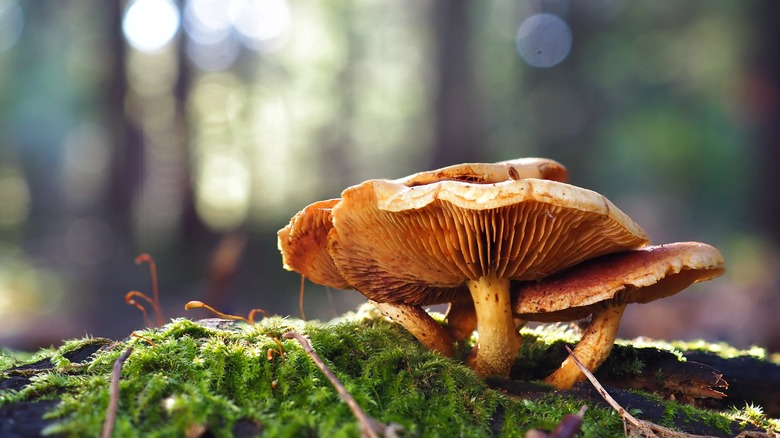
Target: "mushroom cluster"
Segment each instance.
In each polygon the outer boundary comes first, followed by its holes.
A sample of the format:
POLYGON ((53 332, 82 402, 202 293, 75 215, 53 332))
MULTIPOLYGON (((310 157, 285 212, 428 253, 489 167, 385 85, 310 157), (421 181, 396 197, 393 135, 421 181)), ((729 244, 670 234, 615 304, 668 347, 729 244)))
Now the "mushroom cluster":
MULTIPOLYGON (((478 340, 467 362, 479 375, 508 375, 522 341, 517 327, 527 320, 564 321, 595 315, 576 352, 594 369, 608 356, 623 309, 628 302, 644 302, 674 293, 695 281, 711 278, 722 271, 722 259, 714 248, 702 255, 685 245, 690 262, 662 257, 669 253, 681 255, 678 246, 644 248, 650 240, 640 227, 601 194, 566 183, 567 171, 562 165, 549 159, 529 158, 491 164, 460 164, 393 180, 373 179, 343 190, 341 198, 315 202, 296 214, 278 234, 285 269, 296 271, 318 284, 344 289, 356 289, 374 303, 385 315, 403 326, 425 346, 445 356, 453 356, 453 342, 468 337, 476 330, 478 340), (422 306, 450 303, 444 327, 434 320, 422 306), (647 283, 654 274, 660 287, 647 283), (696 276, 697 270, 706 270, 706 275, 696 276)), ((558 387, 570 386, 579 377, 567 362, 547 380, 558 387)))

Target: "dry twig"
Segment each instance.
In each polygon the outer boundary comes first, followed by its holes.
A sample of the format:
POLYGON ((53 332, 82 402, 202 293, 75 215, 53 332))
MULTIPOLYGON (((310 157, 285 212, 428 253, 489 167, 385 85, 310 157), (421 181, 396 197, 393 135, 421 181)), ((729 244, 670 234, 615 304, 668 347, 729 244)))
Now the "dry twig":
POLYGON ((133 347, 128 347, 122 355, 114 362, 111 380, 110 397, 105 420, 100 438, 110 438, 114 427, 119 398, 119 382, 120 380, 122 367, 124 363, 133 351, 133 347))
POLYGON ((360 427, 362 437, 367 438, 379 438, 380 436, 389 437, 395 436, 401 426, 393 425, 386 426, 366 414, 350 394, 349 394, 344 386, 322 360, 312 347, 306 338, 298 332, 291 331, 283 334, 283 338, 288 339, 292 338, 296 340, 300 343, 304 350, 312 359, 316 365, 326 376, 358 420, 360 427))
POLYGON ((571 356, 574 362, 580 370, 609 405, 613 407, 620 415, 624 423, 624 432, 626 436, 631 437, 681 438, 700 438, 706 436, 690 434, 673 430, 648 421, 637 419, 631 415, 607 393, 605 389, 595 377, 579 360, 574 354, 572 350, 567 346, 567 350, 571 356))

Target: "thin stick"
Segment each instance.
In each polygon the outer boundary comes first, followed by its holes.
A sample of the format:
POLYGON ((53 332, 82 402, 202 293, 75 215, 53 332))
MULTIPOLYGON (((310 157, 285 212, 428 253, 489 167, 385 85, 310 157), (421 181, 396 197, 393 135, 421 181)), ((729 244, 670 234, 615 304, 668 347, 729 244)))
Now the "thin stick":
POLYGON ((119 383, 121 375, 121 371, 124 363, 133 351, 133 347, 128 347, 122 355, 114 362, 110 390, 110 398, 105 420, 102 431, 101 438, 110 438, 114 427, 119 398, 119 383))
POLYGON ((639 420, 632 416, 609 395, 600 383, 595 377, 579 360, 568 346, 565 347, 571 356, 574 362, 580 370, 594 386, 599 393, 621 416, 624 420, 628 420, 634 426, 639 427, 639 420))
POLYGON ((705 437, 702 435, 698 435, 681 432, 676 431, 654 423, 643 420, 639 420, 631 415, 609 395, 600 383, 595 377, 578 359, 570 348, 566 346, 567 350, 571 356, 574 362, 599 393, 620 415, 623 420, 625 436, 657 437, 672 438, 684 438, 705 437))
POLYGON ((347 391, 343 385, 313 349, 305 337, 299 333, 294 331, 290 331, 282 335, 284 339, 289 339, 293 338, 299 342, 305 351, 312 359, 316 365, 326 376, 359 421, 362 437, 377 438, 380 436, 377 430, 381 431, 385 428, 378 422, 366 414, 354 399, 347 391))
POLYGON ((301 274, 301 279, 299 297, 299 308, 302 320, 306 322, 306 317, 304 311, 304 294, 305 276, 301 274))

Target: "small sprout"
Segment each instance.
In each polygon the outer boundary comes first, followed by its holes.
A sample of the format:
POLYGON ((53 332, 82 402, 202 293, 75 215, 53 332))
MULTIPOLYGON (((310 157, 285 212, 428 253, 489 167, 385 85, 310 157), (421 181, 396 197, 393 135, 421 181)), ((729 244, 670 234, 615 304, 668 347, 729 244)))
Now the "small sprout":
POLYGON ((248 315, 248 319, 250 323, 250 324, 254 325, 255 323, 255 315, 258 313, 262 314, 264 317, 268 317, 269 315, 267 311, 261 308, 254 308, 249 311, 248 315))
POLYGON ((154 347, 157 347, 156 343, 147 337, 143 336, 134 332, 129 336, 134 337, 143 340, 147 342, 154 347))
POLYGON ((153 258, 149 254, 143 253, 136 257, 135 264, 148 263, 152 280, 153 298, 149 298, 146 294, 138 291, 131 291, 126 294, 125 299, 126 303, 135 307, 141 311, 148 326, 154 326, 149 319, 145 306, 133 299, 136 297, 142 299, 150 304, 155 313, 156 326, 159 327, 163 325, 164 320, 164 316, 160 306, 159 297, 157 269, 153 258))
POLYGON ((267 351, 267 359, 269 362, 273 360, 273 355, 276 354, 280 356, 285 361, 286 359, 284 353, 284 348, 278 338, 268 335, 277 345, 279 347, 275 349, 270 347, 267 351))
POLYGON ((146 295, 139 291, 134 290, 127 293, 125 297, 125 301, 126 303, 135 307, 143 314, 144 320, 147 326, 152 326, 152 324, 148 317, 146 309, 143 305, 135 300, 136 297, 144 300, 153 305, 153 300, 146 295))
POLYGON ((267 317, 269 313, 265 310, 260 308, 251 309, 247 318, 235 315, 227 314, 223 313, 200 301, 194 300, 185 304, 185 309, 189 310, 197 308, 205 308, 218 316, 218 317, 231 320, 236 320, 245 322, 251 325, 255 324, 254 316, 259 313, 267 317))

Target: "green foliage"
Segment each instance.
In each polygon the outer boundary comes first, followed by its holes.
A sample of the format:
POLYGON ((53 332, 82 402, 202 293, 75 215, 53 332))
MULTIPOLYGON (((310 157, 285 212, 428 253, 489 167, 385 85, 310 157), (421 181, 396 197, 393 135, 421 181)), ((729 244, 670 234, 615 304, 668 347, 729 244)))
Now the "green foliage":
MULTIPOLYGON (((233 324, 213 329, 186 319, 178 319, 158 330, 144 330, 128 341, 113 343, 91 339, 69 341, 58 350, 47 354, 55 368, 38 372, 20 391, 0 391, 0 405, 16 401, 58 398, 61 402, 47 417, 57 421, 46 432, 75 436, 97 436, 105 420, 113 362, 131 345, 134 349, 122 368, 115 436, 182 436, 194 431, 207 431, 217 437, 229 437, 238 422, 254 424, 267 436, 358 436, 358 423, 329 382, 295 340, 280 340, 284 332, 294 329, 307 335, 312 345, 368 415, 384 423, 397 423, 405 429, 407 436, 519 436, 531 428, 552 430, 564 415, 578 411, 584 402, 552 392, 537 399, 517 399, 489 388, 463 364, 426 351, 404 330, 366 312, 343 317, 338 323, 323 324, 276 318, 265 319, 256 325, 233 324), (85 345, 101 342, 102 348, 85 361, 65 359, 85 345), (285 356, 278 354, 281 345, 285 356)), ((544 356, 574 334, 567 327, 559 326, 547 329, 523 330, 525 340, 519 359, 528 364, 544 364, 544 356)), ((584 420, 582 437, 621 435, 623 422, 613 410, 590 405, 584 420)), ((723 422, 732 418, 712 413, 723 422)), ((685 411, 668 411, 671 418, 685 411)), ((4 354, 1 364, 11 364, 4 354)))

